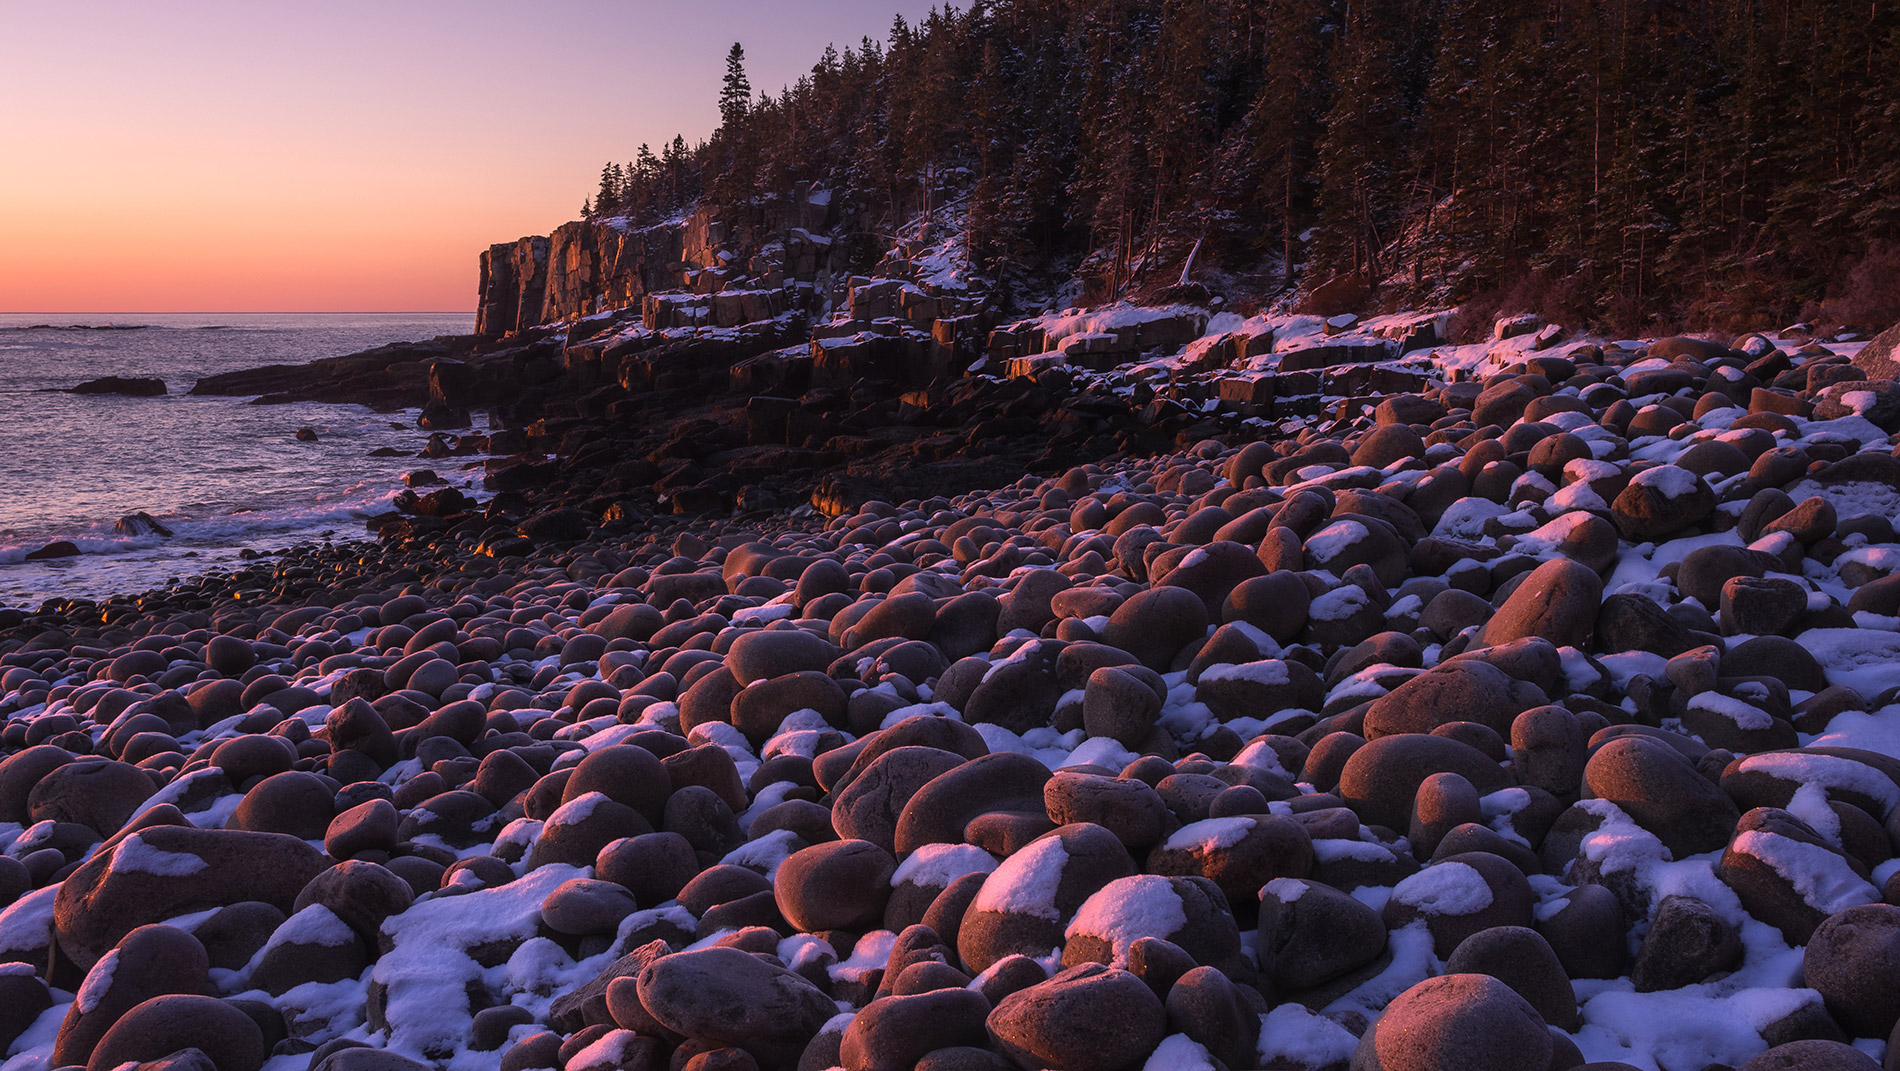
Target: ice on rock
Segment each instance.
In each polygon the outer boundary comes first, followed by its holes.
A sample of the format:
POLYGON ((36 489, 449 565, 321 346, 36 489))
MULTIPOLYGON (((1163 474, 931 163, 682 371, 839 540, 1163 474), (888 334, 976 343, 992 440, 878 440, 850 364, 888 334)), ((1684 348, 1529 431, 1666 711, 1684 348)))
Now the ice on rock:
POLYGON ((1838 847, 1841 845, 1841 817, 1830 805, 1826 789, 1818 783, 1807 782, 1801 784, 1792 795, 1784 809, 1805 822, 1826 840, 1838 847))
POLYGON ((546 820, 547 824, 559 826, 576 824, 589 818, 598 805, 609 800, 603 792, 589 791, 559 806, 546 820))
POLYGON ((25 894, 0 912, 0 952, 30 951, 45 948, 52 938, 55 900, 60 888, 58 883, 25 894))
POLYGON ((1369 862, 1389 861, 1394 858, 1393 852, 1385 846, 1376 842, 1338 838, 1316 838, 1313 842, 1315 859, 1322 863, 1349 860, 1369 862))
POLYGON ((1652 490, 1666 498, 1674 499, 1692 494, 1697 490, 1698 478, 1693 472, 1672 464, 1654 466, 1635 474, 1630 484, 1652 490))
POLYGON ((1576 806, 1600 818, 1599 827, 1582 837, 1579 847, 1580 857, 1594 863, 1602 874, 1625 872, 1641 873, 1654 863, 1670 861, 1674 857, 1656 836, 1638 825, 1620 808, 1610 801, 1592 799, 1580 801, 1576 806))
POLYGON ((565 1066, 576 1071, 587 1068, 616 1068, 622 1066, 632 1043, 641 1036, 632 1031, 621 1029, 611 1029, 568 1059, 565 1066))
POLYGON ((1893 705, 1875 713, 1847 711, 1837 715, 1828 725, 1827 732, 1812 741, 1814 746, 1851 747, 1884 754, 1900 760, 1900 705, 1893 705))
POLYGON ((1494 896, 1480 873, 1468 865, 1456 862, 1441 862, 1427 867, 1402 881, 1393 890, 1392 899, 1430 913, 1459 916, 1473 914, 1490 906, 1494 896))
POLYGON ((1261 737, 1250 741, 1231 761, 1230 765, 1249 767, 1288 777, 1296 775, 1299 771, 1289 771, 1284 768, 1279 755, 1265 738, 1261 737))
POLYGON ((1511 513, 1508 507, 1477 496, 1469 496, 1455 501, 1445 512, 1433 530, 1432 535, 1465 540, 1476 540, 1482 538, 1485 521, 1511 513))
POLYGON ((788 829, 780 829, 747 842, 729 853, 722 859, 721 863, 741 866, 764 873, 767 878, 775 877, 778 867, 803 844, 796 833, 788 829))
POLYGON ((865 934, 854 944, 851 957, 830 967, 828 973, 834 980, 860 980, 873 970, 881 971, 886 967, 896 942, 897 935, 887 930, 875 930, 865 934))

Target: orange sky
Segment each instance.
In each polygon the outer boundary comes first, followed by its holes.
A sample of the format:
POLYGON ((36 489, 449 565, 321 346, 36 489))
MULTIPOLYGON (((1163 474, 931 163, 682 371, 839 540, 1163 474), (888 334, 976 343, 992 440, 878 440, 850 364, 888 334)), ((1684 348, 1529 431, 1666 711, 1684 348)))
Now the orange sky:
POLYGON ((642 140, 659 146, 680 131, 692 142, 711 132, 725 52, 735 39, 746 44, 753 85, 775 91, 809 67, 827 42, 883 36, 895 11, 915 19, 932 5, 924 0, 729 0, 709 5, 641 0, 380 0, 376 2, 0 0, 0 147, 0 312, 327 311, 461 311, 474 309, 478 252, 491 243, 541 233, 576 215, 606 159, 629 160, 642 140))

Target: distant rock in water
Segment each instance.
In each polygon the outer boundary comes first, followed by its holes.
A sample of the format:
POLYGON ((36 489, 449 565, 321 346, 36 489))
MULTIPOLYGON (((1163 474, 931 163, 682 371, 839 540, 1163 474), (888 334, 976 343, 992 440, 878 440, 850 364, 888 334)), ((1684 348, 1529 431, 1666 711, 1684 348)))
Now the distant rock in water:
POLYGON ((315 442, 319 441, 318 435, 314 429, 310 427, 303 427, 296 432, 295 437, 298 441, 307 442, 315 442))
POLYGON ((165 395, 167 391, 164 381, 156 377, 129 377, 107 376, 82 383, 70 389, 69 393, 92 395, 109 394, 144 397, 165 395))
POLYGON ((114 525, 114 533, 119 535, 134 536, 153 534, 170 538, 174 533, 168 528, 145 512, 138 511, 120 518, 114 525))
POLYGON ((56 541, 36 550, 28 553, 23 557, 28 561, 53 559, 78 556, 81 552, 75 544, 69 541, 56 541))

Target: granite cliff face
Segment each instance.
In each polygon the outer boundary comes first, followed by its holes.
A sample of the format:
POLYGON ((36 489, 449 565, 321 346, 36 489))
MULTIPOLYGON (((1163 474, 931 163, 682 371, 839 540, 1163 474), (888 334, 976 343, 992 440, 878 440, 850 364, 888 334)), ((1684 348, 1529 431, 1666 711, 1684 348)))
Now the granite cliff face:
POLYGON ((726 276, 749 268, 779 281, 811 281, 823 267, 829 243, 813 237, 828 223, 829 198, 801 183, 789 197, 767 198, 736 215, 702 210, 681 220, 640 228, 623 219, 582 220, 563 224, 547 236, 533 236, 491 246, 481 254, 476 335, 497 338, 545 324, 568 322, 608 311, 641 307, 647 295, 679 290, 705 296, 725 288, 726 276), (763 252, 764 262, 752 263, 763 252))
POLYGON ((540 324, 546 294, 549 241, 547 237, 524 237, 514 242, 494 244, 480 255, 480 275, 476 335, 496 337, 540 324))

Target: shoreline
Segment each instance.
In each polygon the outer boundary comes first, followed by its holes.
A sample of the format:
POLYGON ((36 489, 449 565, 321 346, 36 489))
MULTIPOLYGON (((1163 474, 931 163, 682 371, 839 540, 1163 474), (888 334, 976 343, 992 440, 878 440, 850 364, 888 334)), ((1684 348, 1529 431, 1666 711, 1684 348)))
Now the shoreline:
MULTIPOLYGON (((215 581, 110 601, 55 631, 46 617, 0 629, 0 834, 19 893, 0 914, 0 950, 37 1014, 13 1071, 69 1063, 77 994, 145 981, 148 943, 205 957, 183 991, 261 1024, 247 1071, 541 1067, 608 1071, 595 1045, 665 1067, 672 1053, 740 1049, 756 1067, 910 1064, 940 1048, 1038 1052, 1067 1067, 1100 1064, 1079 1018, 1120 1053, 1224 1053, 1223 1063, 1336 1071, 1445 992, 1512 1030, 1512 1050, 1631 1062, 1693 1044, 1697 1060, 1739 1066, 1770 1047, 1881 1037, 1851 1004, 1860 978, 1892 966, 1844 926, 1900 933, 1900 687, 1900 532, 1900 398, 1835 353, 1745 340, 1512 351, 1494 368, 1448 363, 1424 385, 1338 399, 1296 425, 1178 403, 1171 436, 1106 422, 1060 449, 1157 444, 1059 465, 1046 437, 965 435, 1048 469, 968 456, 956 476, 1015 471, 986 489, 959 490, 915 449, 930 429, 799 477, 817 494, 732 516, 665 512, 629 488, 790 448, 716 441, 752 408, 702 397, 649 427, 503 426, 484 437, 560 446, 548 456, 463 454, 498 485, 479 511, 442 491, 416 497, 377 541, 304 548, 215 581), (1740 1022, 1765 992, 1794 1009, 1785 1020, 1685 1040, 1637 994, 1661 988, 1711 1022, 1740 1022), (1192 1031, 1169 1028, 1166 1005, 1213 993, 1233 1015, 1192 1031), (1678 955, 1679 923, 1731 936, 1729 958, 1678 955), (914 1007, 936 1016, 941 1033, 884 1032, 875 1024, 914 1007), (748 1012, 771 992, 791 1009, 767 1021, 748 1012), (1749 384, 1798 374, 1812 385, 1782 393, 1749 384)), ((1046 368, 988 384, 992 425, 1026 397, 1061 421, 1132 377, 1046 368)), ((157 1059, 122 1036, 88 1051, 157 1059)), ((900 394, 918 421, 949 395, 900 394)), ((673 387, 644 402, 654 414, 694 393, 673 387)), ((175 1027, 210 1045, 208 1020, 175 1027)))

